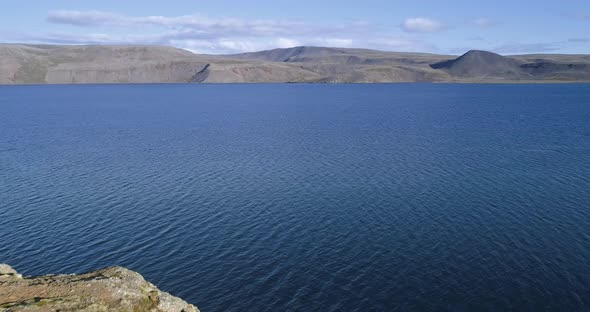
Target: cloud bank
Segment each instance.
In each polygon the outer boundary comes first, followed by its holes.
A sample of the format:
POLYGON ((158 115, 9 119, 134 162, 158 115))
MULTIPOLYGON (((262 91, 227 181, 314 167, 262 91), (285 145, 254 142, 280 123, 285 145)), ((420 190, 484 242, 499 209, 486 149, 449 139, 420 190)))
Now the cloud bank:
MULTIPOLYGON (((330 33, 339 32, 349 29, 352 25, 322 25, 306 23, 301 21, 285 20, 246 20, 234 18, 213 18, 202 15, 187 15, 174 17, 158 16, 128 16, 110 12, 96 11, 79 11, 57 10, 48 12, 47 20, 52 23, 63 24, 81 27, 120 27, 143 26, 152 26, 185 31, 190 31, 193 36, 200 35, 205 38, 220 35, 228 36, 237 35, 260 36, 287 35, 299 35, 314 32, 330 33)), ((354 26, 359 26, 358 22, 354 26)))
MULTIPOLYGON (((583 46, 589 42, 585 36, 572 38, 566 41, 550 43, 530 43, 500 42, 492 40, 493 31, 487 31, 484 38, 479 32, 500 24, 497 20, 487 17, 476 17, 468 18, 454 25, 449 25, 442 21, 426 17, 410 17, 390 26, 375 24, 361 20, 345 22, 316 22, 288 19, 249 19, 226 17, 213 17, 201 14, 174 16, 153 15, 149 16, 135 16, 106 11, 54 10, 47 13, 46 22, 59 26, 50 32, 27 33, 22 31, 0 30, 0 40, 12 42, 60 44, 148 44, 173 46, 205 54, 227 54, 306 45, 310 46, 357 47, 391 51, 446 53, 458 54, 473 48, 476 41, 477 48, 504 53, 521 53, 557 51, 572 45, 583 46), (469 29, 470 33, 450 46, 438 36, 427 36, 434 33, 460 31, 461 27, 469 29), (443 50, 436 46, 433 42, 447 47, 443 50)), ((576 19, 587 19, 587 15, 577 14, 576 19)))
MULTIPOLYGON (((365 21, 354 21, 346 23, 313 23, 299 20, 261 19, 250 20, 224 17, 220 18, 198 14, 178 16, 130 16, 112 12, 100 11, 55 10, 48 13, 47 21, 54 24, 66 25, 82 29, 101 29, 100 33, 76 36, 69 34, 52 34, 29 36, 29 40, 40 42, 68 43, 77 44, 86 42, 91 43, 103 43, 156 44, 171 45, 200 53, 223 54, 307 45, 339 47, 368 47, 380 49, 407 51, 419 51, 433 46, 416 39, 408 38, 401 34, 394 34, 395 28, 385 31, 365 21), (119 34, 132 32, 141 28, 150 28, 149 32, 132 35, 107 35, 107 33, 119 34)), ((435 28, 440 26, 426 25, 421 28, 435 28)))

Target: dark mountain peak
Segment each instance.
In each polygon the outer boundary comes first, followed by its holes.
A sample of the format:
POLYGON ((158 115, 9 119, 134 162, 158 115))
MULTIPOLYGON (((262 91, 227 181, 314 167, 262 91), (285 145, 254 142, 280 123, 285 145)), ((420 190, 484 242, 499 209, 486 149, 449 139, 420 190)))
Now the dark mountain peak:
POLYGON ((465 60, 484 62, 488 63, 493 62, 505 62, 508 58, 496 53, 488 51, 480 50, 471 50, 457 58, 457 61, 462 61, 460 60, 467 61, 465 60))
POLYGON ((506 61, 507 58, 499 54, 492 52, 481 50, 470 50, 464 54, 454 59, 437 63, 431 65, 432 68, 439 69, 443 69, 452 67, 459 63, 465 62, 474 63, 472 62, 481 63, 490 63, 501 62, 506 61))
POLYGON ((471 50, 455 59, 441 62, 429 65, 434 69, 438 69, 446 71, 455 76, 468 77, 476 77, 509 76, 513 78, 521 74, 520 66, 521 62, 515 59, 503 56, 499 54, 487 51, 477 50, 471 50))
POLYGON ((497 56, 501 56, 501 55, 490 51, 480 50, 469 50, 469 51, 462 55, 463 56, 478 55, 497 56))

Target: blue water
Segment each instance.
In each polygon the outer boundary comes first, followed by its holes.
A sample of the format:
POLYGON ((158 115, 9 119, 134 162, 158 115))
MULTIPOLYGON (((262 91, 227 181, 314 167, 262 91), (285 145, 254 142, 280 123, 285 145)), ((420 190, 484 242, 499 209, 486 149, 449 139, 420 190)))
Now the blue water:
POLYGON ((7 262, 26 275, 81 272, 118 264, 140 272, 147 280, 207 311, 590 311, 590 85, 462 85, 402 84, 398 85, 146 85, 20 86, 0 87, 0 262, 7 262))

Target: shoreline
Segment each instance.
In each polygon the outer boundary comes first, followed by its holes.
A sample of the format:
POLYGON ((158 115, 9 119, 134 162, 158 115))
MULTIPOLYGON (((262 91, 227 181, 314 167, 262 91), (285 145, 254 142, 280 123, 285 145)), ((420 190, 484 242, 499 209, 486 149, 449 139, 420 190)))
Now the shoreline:
POLYGON ((99 311, 115 310, 167 312, 200 312, 197 308, 181 299, 161 291, 155 286, 144 279, 139 273, 120 267, 111 267, 81 274, 72 274, 48 275, 24 277, 7 264, 0 264, 0 311, 73 311, 89 309, 99 311))

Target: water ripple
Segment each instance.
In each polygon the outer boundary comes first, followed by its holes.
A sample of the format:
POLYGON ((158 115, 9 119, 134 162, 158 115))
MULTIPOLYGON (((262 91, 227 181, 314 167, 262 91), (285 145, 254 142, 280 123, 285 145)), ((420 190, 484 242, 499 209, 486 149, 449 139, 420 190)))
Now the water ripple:
POLYGON ((590 201, 590 87, 586 85, 364 85, 354 86, 278 85, 226 86, 158 85, 98 86, 0 86, 0 262, 8 262, 24 274, 80 272, 110 265, 123 265, 138 271, 161 288, 198 305, 204 311, 345 311, 487 311, 510 310, 549 311, 578 311, 589 310, 590 212, 587 208, 590 201))

